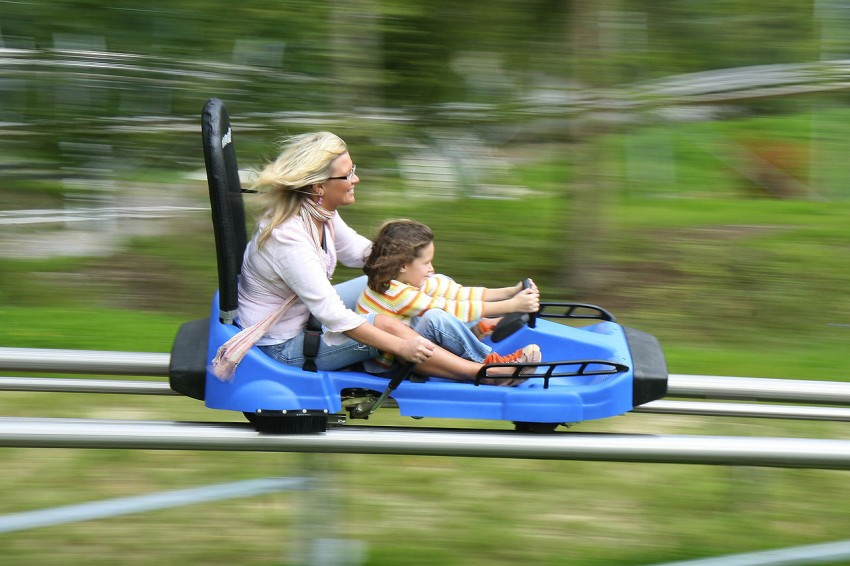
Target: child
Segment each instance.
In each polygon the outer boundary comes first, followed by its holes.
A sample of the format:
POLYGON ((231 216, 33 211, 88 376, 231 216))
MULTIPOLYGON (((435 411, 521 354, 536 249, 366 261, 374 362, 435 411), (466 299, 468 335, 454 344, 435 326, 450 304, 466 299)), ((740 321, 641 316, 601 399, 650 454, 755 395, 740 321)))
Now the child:
POLYGON ((367 286, 356 303, 357 313, 382 313, 400 318, 418 332, 457 355, 481 363, 537 363, 541 357, 539 346, 532 344, 506 355, 498 355, 487 345, 480 341, 479 337, 491 331, 493 324, 484 317, 495 317, 514 312, 536 312, 539 308, 539 293, 536 286, 524 290, 521 283, 506 288, 463 287, 444 275, 435 274, 432 264, 435 248, 432 230, 423 224, 409 219, 387 221, 379 230, 363 269, 368 278, 367 286), (469 325, 458 325, 454 332, 446 332, 441 328, 427 330, 424 326, 434 324, 426 313, 434 309, 444 310, 469 325), (479 332, 473 334, 472 326, 479 332))

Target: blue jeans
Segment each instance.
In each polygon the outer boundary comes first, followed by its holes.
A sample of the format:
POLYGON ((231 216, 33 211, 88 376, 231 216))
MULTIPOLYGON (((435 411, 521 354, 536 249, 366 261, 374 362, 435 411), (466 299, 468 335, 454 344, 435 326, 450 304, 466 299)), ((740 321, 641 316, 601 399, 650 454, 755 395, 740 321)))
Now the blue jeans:
MULTIPOLYGON (((329 371, 341 369, 379 356, 381 351, 348 338, 343 343, 331 346, 320 340, 318 352, 315 361, 318 370, 329 371)), ((305 335, 303 331, 296 336, 286 342, 258 347, 269 356, 285 364, 302 367, 305 360, 303 353, 303 347, 305 335)), ((374 323, 374 314, 364 315, 368 323, 374 323)))
MULTIPOLYGON (((471 328, 476 323, 465 323, 443 310, 432 309, 412 321, 412 328, 418 333, 429 340, 460 357, 480 363, 493 350, 474 335, 471 328)), ((373 347, 367 346, 349 338, 340 345, 330 346, 320 339, 320 346, 315 361, 318 370, 330 371, 339 369, 380 356, 380 351, 373 347)), ((265 353, 284 364, 302 367, 304 363, 303 349, 304 331, 284 343, 258 347, 265 353)), ((347 307, 353 309, 366 284, 366 276, 362 276, 334 286, 347 307)), ((375 314, 364 315, 368 322, 374 324, 375 314)))
POLYGON ((438 309, 430 309, 421 316, 415 317, 412 322, 412 328, 419 334, 457 356, 476 362, 481 362, 493 349, 481 341, 472 333, 471 326, 476 323, 466 323, 445 311, 438 309))
MULTIPOLYGON (((377 349, 360 343, 352 339, 346 339, 342 344, 331 346, 320 340, 318 352, 315 361, 317 369, 325 371, 331 371, 347 367, 366 360, 378 357, 381 353, 377 349)), ((302 367, 304 363, 303 346, 305 335, 303 331, 296 336, 285 342, 273 345, 259 346, 260 350, 269 356, 285 364, 302 367)), ((364 288, 366 283, 366 275, 335 285, 336 290, 348 308, 353 309, 357 299, 364 288)), ((364 315, 368 322, 374 324, 374 314, 364 315)))

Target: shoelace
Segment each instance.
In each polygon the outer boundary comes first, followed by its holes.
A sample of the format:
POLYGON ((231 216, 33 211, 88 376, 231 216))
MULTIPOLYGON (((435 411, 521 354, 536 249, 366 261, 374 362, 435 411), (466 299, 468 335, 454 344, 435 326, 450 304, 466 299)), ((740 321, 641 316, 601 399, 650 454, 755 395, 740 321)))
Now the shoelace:
POLYGON ((518 362, 521 358, 523 354, 523 349, 520 349, 515 352, 510 354, 502 355, 492 352, 486 356, 482 363, 486 364, 497 363, 511 363, 518 362))

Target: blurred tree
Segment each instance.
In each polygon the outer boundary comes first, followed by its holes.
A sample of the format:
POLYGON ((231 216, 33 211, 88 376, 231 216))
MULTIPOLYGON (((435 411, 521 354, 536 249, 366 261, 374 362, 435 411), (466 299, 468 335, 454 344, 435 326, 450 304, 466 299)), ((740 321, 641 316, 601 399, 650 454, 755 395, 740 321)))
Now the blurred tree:
POLYGON ((335 86, 333 98, 335 110, 344 113, 355 107, 385 108, 383 91, 384 75, 383 70, 384 53, 380 25, 381 13, 377 0, 332 0, 331 23, 330 29, 335 86))
MULTIPOLYGON (((582 295, 601 286, 600 251, 606 240, 604 232, 608 224, 604 202, 611 191, 611 176, 605 168, 611 164, 611 160, 605 158, 599 137, 611 130, 612 125, 592 109, 572 122, 574 147, 571 151, 573 177, 568 196, 568 229, 562 232, 566 240, 557 248, 563 250, 562 272, 560 278, 565 287, 582 295)), ((615 21, 610 21, 617 16, 617 0, 570 0, 570 30, 565 35, 569 42, 567 48, 572 63, 571 76, 579 82, 580 88, 596 91, 616 83, 616 58, 610 55, 617 52, 618 29, 615 21)))
POLYGON ((413 110, 432 104, 457 99, 455 90, 461 82, 451 69, 451 54, 455 40, 454 33, 458 4, 449 0, 436 0, 426 3, 410 2, 406 0, 382 0, 382 33, 383 63, 385 71, 384 98, 390 106, 403 107, 413 110))
MULTIPOLYGON (((354 0, 350 1, 188 0, 178 4, 161 0, 131 0, 107 4, 93 0, 53 0, 41 4, 4 2, 0 14, 1 46, 33 51, 0 67, 0 88, 4 94, 4 112, 18 121, 38 124, 39 134, 23 142, 48 157, 56 153, 57 140, 86 136, 102 141, 118 135, 110 122, 113 118, 195 120, 203 101, 212 94, 228 99, 234 116, 258 115, 277 128, 267 117, 293 111, 336 112, 357 116, 365 106, 404 112, 403 136, 408 138, 436 124, 458 139, 475 128, 521 122, 523 140, 581 141, 573 160, 582 184, 564 197, 575 201, 574 233, 565 247, 578 255, 565 262, 580 288, 591 284, 593 270, 588 268, 604 222, 586 226, 603 211, 604 184, 611 181, 595 141, 632 110, 600 109, 600 91, 609 87, 621 88, 672 74, 758 64, 809 61, 846 52, 845 11, 840 0, 736 0, 676 1, 486 0, 416 2, 412 0, 354 0), (449 105, 474 109, 463 114, 438 111, 449 105), (581 110, 583 119, 565 127, 581 110)), ((134 155, 161 156, 163 166, 181 158, 174 152, 151 149, 147 138, 135 142, 134 155)), ((767 103, 749 101, 747 109, 769 108, 767 103)), ((133 134, 120 130, 121 140, 130 140, 133 134)))
POLYGON ((653 47, 649 66, 654 77, 715 69, 786 62, 811 61, 815 55, 814 44, 815 33, 812 15, 813 5, 810 1, 784 0, 689 0, 678 2, 656 2, 643 0, 641 10, 649 15, 649 42, 653 47))

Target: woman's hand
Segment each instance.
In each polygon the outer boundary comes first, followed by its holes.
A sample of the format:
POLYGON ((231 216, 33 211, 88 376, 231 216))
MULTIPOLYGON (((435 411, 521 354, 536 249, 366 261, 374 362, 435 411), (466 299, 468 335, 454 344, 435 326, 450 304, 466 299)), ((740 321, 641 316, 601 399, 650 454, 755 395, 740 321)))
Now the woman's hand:
POLYGON ((436 347, 432 342, 421 336, 418 335, 404 340, 401 349, 397 355, 408 361, 418 364, 427 361, 433 354, 436 347))

